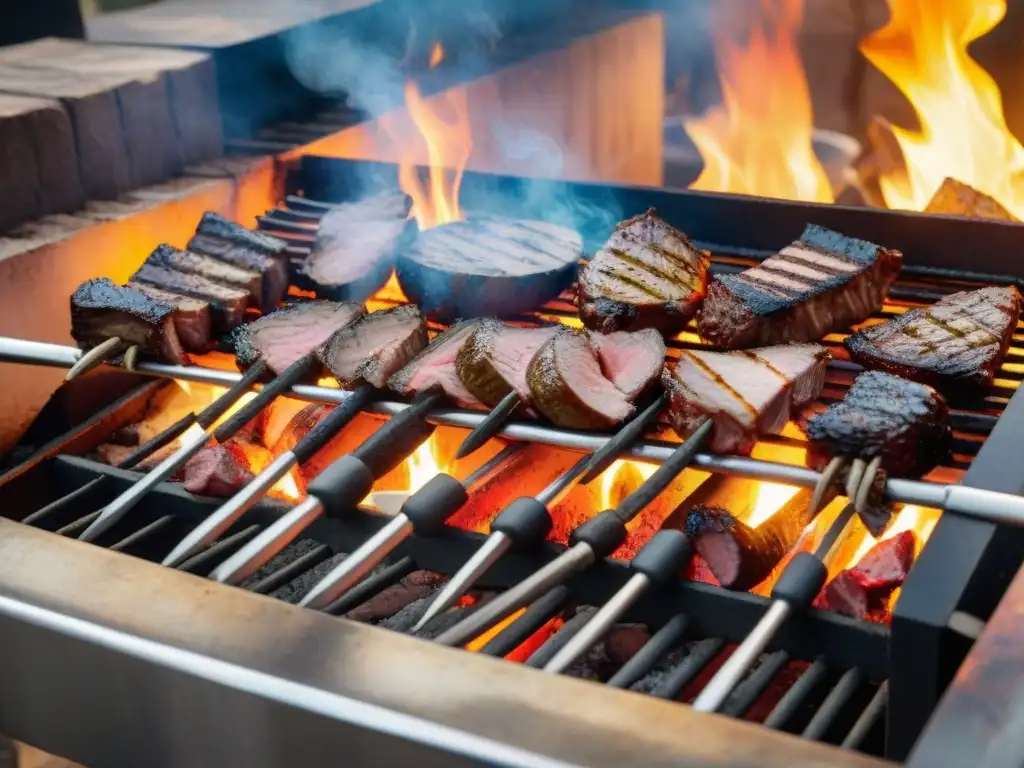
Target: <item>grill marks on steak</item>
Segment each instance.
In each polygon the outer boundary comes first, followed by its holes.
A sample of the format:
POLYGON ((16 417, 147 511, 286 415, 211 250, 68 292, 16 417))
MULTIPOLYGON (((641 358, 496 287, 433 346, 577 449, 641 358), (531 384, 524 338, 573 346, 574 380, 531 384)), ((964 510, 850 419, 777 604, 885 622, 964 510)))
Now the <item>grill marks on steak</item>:
POLYGON ((470 320, 457 323, 433 339, 424 351, 415 357, 411 362, 390 378, 388 385, 391 389, 404 396, 412 396, 438 387, 461 408, 479 408, 483 405, 467 388, 460 379, 456 367, 456 359, 465 344, 480 324, 481 320, 470 320))
POLYGON ((613 427, 631 416, 636 410, 625 394, 604 377, 595 351, 584 334, 563 327, 539 349, 527 368, 527 378, 534 406, 555 425, 570 429, 601 429, 613 427))
POLYGON ((136 290, 154 300, 171 306, 175 309, 174 320, 177 334, 185 350, 196 353, 205 353, 209 348, 212 338, 212 310, 208 301, 182 295, 141 282, 131 281, 127 287, 136 290))
POLYGON ((812 468, 822 469, 832 457, 845 456, 869 460, 877 456, 882 456, 882 468, 888 473, 903 476, 919 476, 928 472, 944 459, 950 449, 952 433, 948 421, 948 407, 944 398, 929 386, 876 371, 859 374, 842 400, 808 420, 806 430, 810 443, 807 460, 812 468))
POLYGON ((779 433, 795 410, 817 397, 823 388, 825 372, 830 353, 818 344, 795 344, 724 353, 701 350, 683 350, 676 366, 666 366, 662 374, 663 386, 670 396, 669 413, 673 427, 682 438, 690 434, 708 417, 713 419, 711 447, 715 452, 749 454, 759 435, 779 433))
POLYGON ((335 377, 342 386, 351 386, 364 381, 379 389, 384 387, 391 376, 407 364, 416 355, 427 346, 428 338, 425 318, 415 305, 401 305, 390 309, 366 314, 333 335, 320 349, 318 356, 322 363, 335 377))
POLYGON ((242 322, 250 297, 246 290, 221 284, 199 275, 185 273, 146 261, 131 278, 131 282, 140 282, 182 295, 208 301, 210 305, 215 334, 222 334, 236 327, 242 322))
POLYGON ((653 329, 645 329, 637 332, 616 332, 608 334, 591 333, 588 338, 598 354, 600 366, 606 377, 633 402, 652 387, 658 379, 664 363, 666 347, 661 333, 653 329))
POLYGON ((698 317, 698 330, 702 338, 715 345, 729 349, 794 342, 812 341, 860 322, 879 310, 902 265, 902 253, 864 241, 850 238, 814 225, 808 225, 800 239, 758 265, 739 274, 716 276, 712 281, 698 317))
POLYGON ((336 332, 359 318, 363 310, 361 305, 352 302, 342 303, 318 301, 298 303, 263 317, 251 323, 239 327, 234 338, 237 365, 243 370, 255 363, 257 359, 263 359, 273 374, 278 375, 301 358, 316 351, 336 332))
POLYGON ((178 337, 175 324, 175 311, 171 305, 157 301, 134 289, 120 286, 105 277, 86 281, 72 295, 70 300, 71 334, 80 347, 87 350, 112 337, 119 337, 126 345, 135 344, 144 353, 172 363, 187 364, 189 360, 178 337))
POLYGON ((682 330, 696 312, 705 293, 710 261, 709 254, 694 247, 683 234, 656 216, 651 210, 618 225, 607 242, 580 272, 577 299, 581 320, 587 328, 602 332, 656 328, 672 331, 682 330))
POLYGON ((524 402, 529 403, 532 397, 530 387, 527 381, 527 369, 538 350, 558 332, 559 327, 523 328, 509 326, 490 318, 479 320, 472 334, 464 343, 456 358, 456 368, 458 377, 475 398, 492 408, 513 390, 524 402))
POLYGON ((1005 358, 1020 316, 1021 296, 1017 287, 987 287, 983 289, 952 294, 927 307, 912 309, 889 321, 863 329, 847 338, 844 344, 853 360, 869 368, 878 369, 935 387, 946 392, 977 391, 991 386, 997 371, 1005 358))
POLYGON ((383 286, 393 269, 397 247, 407 228, 411 201, 405 194, 385 193, 334 208, 325 214, 320 222, 315 245, 296 273, 296 283, 302 288, 313 291, 322 298, 362 301, 383 286))

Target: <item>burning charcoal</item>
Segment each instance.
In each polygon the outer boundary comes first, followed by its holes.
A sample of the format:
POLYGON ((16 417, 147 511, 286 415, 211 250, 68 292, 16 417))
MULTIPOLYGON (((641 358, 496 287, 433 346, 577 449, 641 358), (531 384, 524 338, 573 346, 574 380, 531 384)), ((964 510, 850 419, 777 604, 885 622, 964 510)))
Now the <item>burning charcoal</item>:
MULTIPOLYGON (((471 615, 493 598, 494 593, 470 593, 471 597, 475 598, 475 602, 471 605, 453 607, 433 619, 424 628, 413 634, 421 639, 432 640, 471 615)), ((417 623, 423 615, 426 609, 418 606, 415 612, 417 623)), ((428 606, 433 602, 433 598, 425 599, 428 606)))
POLYGON ((71 295, 71 335, 84 351, 117 336, 127 345, 131 344, 139 347, 141 352, 170 363, 185 364, 189 362, 177 333, 174 320, 175 310, 169 305, 154 300, 134 289, 120 286, 105 277, 86 281, 71 295))
MULTIPOLYGON (((361 605, 348 612, 346 618, 367 623, 375 623, 389 619, 397 615, 411 604, 433 595, 445 580, 445 576, 429 571, 419 570, 407 575, 396 584, 391 585, 361 605)), ((410 621, 403 631, 407 631, 418 621, 418 616, 410 621)), ((420 616, 425 611, 429 603, 423 606, 420 616)))
POLYGON ((474 396, 488 406, 493 407, 514 390, 523 402, 530 402, 531 394, 526 378, 527 367, 536 353, 557 331, 556 327, 534 328, 521 328, 505 325, 493 319, 487 318, 479 321, 472 335, 466 341, 456 359, 456 368, 459 379, 474 396))
POLYGON ((708 566, 719 584, 725 588, 742 591, 749 590, 766 579, 786 554, 795 545, 808 521, 801 512, 806 510, 806 504, 796 504, 779 510, 755 528, 750 527, 720 507, 695 506, 686 517, 685 531, 693 540, 695 550, 708 566))
POLYGON ((606 681, 650 639, 650 633, 646 626, 638 624, 616 624, 603 639, 588 649, 587 653, 568 670, 568 675, 602 682, 606 681))
POLYGON ((391 309, 368 314, 334 334, 318 353, 320 360, 342 386, 352 386, 363 381, 382 389, 390 377, 408 363, 417 354, 427 346, 428 338, 425 319, 417 307, 410 305, 401 305, 391 309))
POLYGON ((312 539, 299 539, 286 547, 240 585, 245 588, 260 581, 281 569, 320 546, 318 542, 312 539))
POLYGON ((396 253, 409 226, 408 215, 411 201, 404 194, 386 193, 336 207, 327 212, 320 221, 316 242, 311 252, 295 273, 295 284, 302 289, 314 291, 318 297, 341 301, 363 301, 384 285, 394 269, 396 253))
POLYGON ((652 328, 636 332, 617 332, 608 334, 592 333, 588 338, 597 352, 601 368, 605 376, 633 402, 656 384, 663 366, 666 350, 664 339, 660 333, 652 328))
POLYGON ((914 560, 916 541, 913 531, 905 531, 875 545, 854 568, 844 570, 832 579, 815 601, 815 606, 859 619, 885 620, 887 612, 888 601, 893 591, 905 581, 914 560))
POLYGON ((656 216, 650 211, 618 224, 608 241, 580 272, 577 295, 580 317, 585 327, 602 332, 656 328, 672 332, 682 330, 697 310, 706 291, 710 259, 707 253, 694 247, 685 235, 656 216))
POLYGON ((432 340, 428 347, 389 379, 388 386, 394 391, 404 396, 410 397, 437 387, 441 388, 447 396, 460 407, 471 408, 480 408, 482 404, 461 381, 457 370, 456 361, 466 344, 483 321, 471 320, 455 324, 432 340))
POLYGON ((688 653, 685 648, 679 647, 671 650, 660 659, 649 672, 630 686, 630 690, 638 692, 651 694, 662 684, 665 675, 681 663, 688 653))
POLYGON ((550 637, 530 656, 527 662, 532 667, 541 668, 551 660, 571 638, 577 632, 583 627, 596 612, 596 608, 587 606, 578 608, 574 616, 568 619, 557 632, 550 637))
POLYGON ((188 492, 199 495, 225 497, 231 497, 255 478, 250 470, 244 451, 241 447, 229 443, 224 445, 220 445, 203 448, 186 463, 182 471, 184 487, 188 492))
POLYGON ((238 367, 244 371, 260 359, 264 360, 272 374, 279 375, 301 358, 314 352, 336 332, 358 319, 362 313, 362 306, 354 303, 317 302, 299 303, 266 315, 253 322, 240 326, 234 334, 234 345, 238 367))
POLYGON ((715 276, 710 283, 704 303, 698 315, 698 330, 702 338, 713 345, 729 349, 812 341, 860 322, 879 310, 902 265, 902 254, 898 251, 844 236, 815 225, 808 225, 800 239, 760 264, 739 274, 715 276))
POLYGON ((710 447, 716 452, 747 454, 752 450, 758 435, 779 433, 795 411, 818 396, 823 388, 826 366, 831 356, 825 348, 816 344, 795 344, 726 353, 697 350, 683 350, 676 366, 666 366, 662 376, 662 384, 670 396, 670 414, 673 427, 680 436, 690 435, 710 416, 714 421, 710 447))
POLYGON ((119 446, 134 447, 140 445, 140 434, 138 425, 134 424, 120 428, 107 437, 107 442, 119 446))
POLYGON ((338 553, 313 567, 293 580, 274 591, 271 596, 286 602, 294 604, 298 603, 313 586, 344 560, 347 555, 343 553, 338 553))
POLYGON ((778 703, 810 665, 810 662, 802 661, 789 661, 780 671, 743 714, 743 719, 750 722, 763 723, 778 703))
POLYGON ((1021 295, 1016 286, 983 288, 975 291, 954 293, 927 307, 914 308, 884 323, 870 326, 850 335, 844 343, 852 359, 866 367, 880 370, 931 386, 948 393, 976 393, 991 387, 997 371, 1005 359, 1020 315, 1021 295))
POLYGON ((534 406, 557 426, 570 429, 600 429, 613 427, 630 417, 636 409, 623 392, 614 386, 602 373, 595 351, 584 335, 568 329, 559 329, 558 333, 541 347, 529 364, 527 376, 534 406))

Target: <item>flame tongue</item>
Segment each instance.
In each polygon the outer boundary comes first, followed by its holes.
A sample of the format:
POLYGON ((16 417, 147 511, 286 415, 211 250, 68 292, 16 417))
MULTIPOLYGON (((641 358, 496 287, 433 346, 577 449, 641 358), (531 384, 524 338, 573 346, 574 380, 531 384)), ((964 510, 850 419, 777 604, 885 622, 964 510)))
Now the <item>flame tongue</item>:
POLYGON ((752 28, 745 46, 718 29, 715 44, 724 103, 683 125, 704 160, 704 170, 691 189, 820 202, 833 202, 833 190, 812 146, 813 116, 809 89, 795 41, 803 18, 803 0, 758 0, 730 6, 746 14, 754 7, 752 28))
POLYGON ((893 127, 907 170, 882 174, 879 183, 888 207, 923 211, 946 177, 956 179, 992 197, 1019 218, 1024 216, 1024 149, 1010 131, 1005 120, 1000 90, 992 77, 966 53, 969 45, 993 29, 1006 14, 1006 0, 887 0, 891 15, 887 25, 861 42, 861 53, 900 89, 914 107, 922 127, 920 132, 893 127))

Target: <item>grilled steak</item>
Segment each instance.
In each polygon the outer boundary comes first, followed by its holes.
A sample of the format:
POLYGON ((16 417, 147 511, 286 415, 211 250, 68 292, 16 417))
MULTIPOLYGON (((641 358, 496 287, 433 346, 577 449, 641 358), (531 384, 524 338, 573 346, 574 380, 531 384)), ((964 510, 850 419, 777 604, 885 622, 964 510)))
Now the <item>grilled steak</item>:
POLYGON ((650 211, 618 224, 607 242, 581 271, 577 294, 580 317, 587 328, 603 332, 657 328, 672 332, 681 330, 696 312, 705 293, 710 261, 708 254, 694 247, 683 234, 656 216, 650 211))
POLYGON ((352 386, 363 380, 376 388, 383 388, 391 376, 402 368, 416 355, 427 346, 428 338, 425 319, 417 307, 410 305, 401 305, 391 309, 366 314, 333 335, 320 349, 318 355, 323 364, 336 378, 341 386, 352 386))
POLYGON ((757 266, 738 274, 717 276, 712 280, 703 306, 698 316, 698 330, 702 338, 715 345, 729 349, 815 340, 864 320, 880 308, 902 265, 902 253, 864 241, 853 239, 810 224, 799 240, 757 266))
POLYGON ((889 618, 888 603, 893 591, 904 583, 913 564, 916 547, 916 539, 913 531, 903 531, 895 536, 882 540, 869 550, 855 567, 843 571, 836 575, 815 599, 813 606, 857 618, 884 621, 889 618))
POLYGON ((189 360, 178 337, 175 325, 175 311, 171 305, 154 300, 134 289, 120 286, 106 278, 87 280, 72 294, 70 302, 71 335, 82 349, 87 350, 112 337, 119 337, 124 343, 138 345, 141 352, 171 363, 187 364, 189 360))
POLYGON ((182 295, 208 301, 210 305, 215 334, 221 334, 234 328, 242 322, 249 299, 249 295, 245 290, 223 285, 198 275, 183 273, 176 270, 146 263, 131 277, 131 282, 140 282, 182 295))
POLYGON ((397 277, 404 294, 430 316, 446 322, 458 318, 498 316, 505 317, 533 309, 556 296, 573 282, 583 249, 582 237, 573 230, 543 222, 480 215, 420 232, 412 243, 399 254, 396 266, 397 277))
POLYGON ((220 497, 231 497, 255 478, 250 470, 244 450, 231 442, 224 445, 209 446, 201 450, 187 462, 180 473, 185 490, 193 494, 220 497))
POLYGON ((234 266, 257 272, 261 275, 259 306, 264 313, 272 312, 281 302, 287 290, 288 284, 288 263, 286 257, 269 255, 212 235, 196 234, 189 242, 187 247, 189 252, 205 255, 234 266))
POLYGON ((299 359, 315 351, 337 331, 359 318, 362 313, 362 306, 355 303, 340 303, 316 301, 298 303, 264 316, 254 322, 240 326, 233 337, 238 367, 243 370, 255 363, 257 359, 263 359, 273 374, 280 374, 299 359))
POLYGON ((456 359, 466 342, 470 338, 482 321, 471 320, 458 323, 434 338, 425 350, 415 357, 411 362, 390 378, 388 385, 391 389, 405 396, 411 396, 439 386, 448 397, 461 407, 470 408, 479 408, 483 405, 466 387, 459 378, 456 368, 456 359))
POLYGON ((133 281, 128 283, 128 287, 138 291, 152 299, 172 306, 175 310, 175 327, 182 346, 189 352, 204 353, 210 348, 212 329, 212 312, 208 301, 187 296, 162 289, 145 283, 133 281))
POLYGON ((284 256, 287 246, 285 241, 262 232, 251 230, 221 215, 208 210, 202 217, 196 231, 197 235, 205 235, 221 239, 255 252, 270 256, 284 256))
POLYGON ((991 386, 997 370, 1004 360, 1020 315, 1021 297, 1017 287, 992 287, 949 295, 928 307, 912 309, 887 322, 865 328, 846 339, 845 345, 852 359, 867 367, 882 370, 935 387, 945 392, 977 391, 991 386))
POLYGON ((207 256, 177 249, 164 244, 157 247, 147 259, 146 263, 188 274, 197 275, 222 285, 241 289, 247 291, 250 306, 260 307, 262 294, 262 277, 258 271, 237 267, 207 256))
POLYGON ((850 456, 868 460, 882 455, 882 467, 886 472, 901 476, 920 476, 934 468, 948 453, 952 437, 948 419, 948 406, 943 397, 930 387, 881 372, 871 371, 859 375, 842 400, 807 420, 806 431, 810 444, 807 461, 812 468, 821 469, 835 456, 850 456))
POLYGON ((631 416, 635 410, 625 394, 604 377, 595 351, 584 334, 561 327, 534 355, 527 368, 527 378, 534 406, 555 425, 570 429, 599 429, 613 427, 631 416))
POLYGON ((509 326, 489 318, 480 321, 471 336, 465 341, 456 359, 456 369, 459 378, 474 397, 490 407, 494 407, 507 395, 514 390, 525 403, 530 403, 531 395, 526 376, 527 367, 536 353, 557 331, 558 327, 532 328, 520 328, 509 326))
POLYGON ((799 344, 725 353, 700 350, 683 350, 676 366, 666 366, 662 375, 663 386, 670 396, 669 413, 673 427, 682 438, 690 434, 709 416, 714 420, 711 438, 711 449, 719 453, 749 454, 759 435, 779 433, 795 410, 818 396, 824 384, 825 369, 830 356, 825 348, 816 344, 799 344))
POLYGON ((407 230, 410 199, 403 194, 387 193, 340 206, 326 213, 321 221, 314 248, 296 272, 295 279, 299 287, 313 291, 321 298, 362 301, 383 286, 393 270, 398 246, 407 230))
POLYGON ((597 353, 601 367, 606 377, 633 402, 658 380, 664 362, 666 347, 662 335, 655 329, 645 329, 637 332, 616 332, 608 334, 591 333, 589 338, 597 353))

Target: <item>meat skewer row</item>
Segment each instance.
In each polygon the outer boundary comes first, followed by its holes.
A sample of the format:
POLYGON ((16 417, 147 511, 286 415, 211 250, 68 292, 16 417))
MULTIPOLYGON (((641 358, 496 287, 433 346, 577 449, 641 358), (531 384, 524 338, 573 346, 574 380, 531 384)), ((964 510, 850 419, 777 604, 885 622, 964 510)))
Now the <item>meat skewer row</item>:
MULTIPOLYGON (((387 382, 389 378, 427 345, 428 338, 425 318, 414 305, 401 305, 390 309, 366 314, 334 333, 317 351, 319 361, 351 395, 291 449, 280 455, 252 481, 187 535, 163 560, 163 565, 176 566, 216 538, 260 499, 271 487, 294 467, 312 457, 361 411, 387 382)), ((406 439, 399 431, 405 426, 422 422, 424 414, 442 399, 438 393, 429 393, 377 432, 406 439)))

